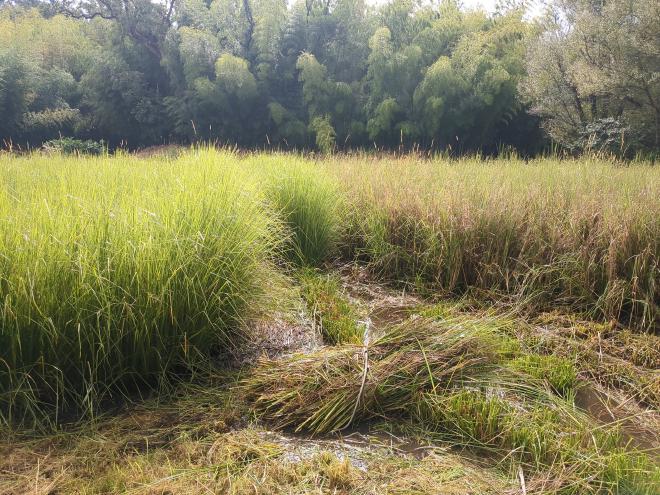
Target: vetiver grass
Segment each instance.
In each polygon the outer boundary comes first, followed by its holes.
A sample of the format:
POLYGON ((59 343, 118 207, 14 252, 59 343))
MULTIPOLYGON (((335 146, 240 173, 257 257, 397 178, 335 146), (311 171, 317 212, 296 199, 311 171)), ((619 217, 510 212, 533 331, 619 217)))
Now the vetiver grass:
POLYGON ((13 422, 32 421, 43 411, 82 410, 92 413, 101 402, 161 384, 166 374, 184 370, 199 358, 228 352, 239 346, 241 322, 252 313, 262 309, 278 275, 273 266, 284 235, 277 217, 267 206, 263 193, 250 174, 240 171, 233 156, 197 150, 176 161, 145 161, 126 156, 110 158, 65 158, 57 156, 2 159, 0 173, 0 410, 5 420, 13 422))
POLYGON ((298 265, 318 266, 336 254, 343 228, 344 209, 343 198, 336 180, 321 165, 290 155, 275 155, 271 157, 256 155, 245 160, 244 167, 262 178, 262 184, 266 191, 266 195, 272 206, 289 229, 291 235, 287 243, 287 255, 289 260, 298 265))
POLYGON ((5 417, 35 416, 44 403, 57 410, 74 409, 92 410, 101 400, 160 384, 165 375, 187 368, 196 358, 225 352, 239 345, 241 320, 264 306, 262 301, 282 272, 290 272, 289 263, 318 266, 337 257, 365 263, 382 278, 440 295, 470 294, 474 297, 508 298, 534 309, 561 307, 601 320, 614 320, 645 330, 658 328, 660 217, 660 171, 644 163, 620 166, 600 160, 493 161, 368 157, 335 157, 314 161, 291 155, 240 155, 213 151, 192 151, 175 160, 142 160, 126 156, 96 158, 56 157, 2 158, 0 198, 0 401, 5 417))
POLYGON ((343 246, 349 257, 363 260, 385 279, 425 288, 431 292, 455 295, 477 290, 495 297, 506 296, 535 309, 561 306, 597 319, 618 321, 642 329, 657 329, 660 292, 660 170, 646 163, 623 165, 596 159, 565 160, 541 159, 527 163, 521 160, 482 161, 477 159, 425 160, 412 157, 394 159, 359 156, 327 160, 326 166, 338 179, 346 193, 349 207, 343 246))
POLYGON ((351 343, 360 345, 364 339, 364 330, 358 322, 359 316, 357 309, 353 306, 342 290, 338 277, 331 274, 319 273, 310 269, 302 270, 299 276, 302 296, 306 303, 308 310, 320 328, 321 334, 325 343, 331 345, 351 343))

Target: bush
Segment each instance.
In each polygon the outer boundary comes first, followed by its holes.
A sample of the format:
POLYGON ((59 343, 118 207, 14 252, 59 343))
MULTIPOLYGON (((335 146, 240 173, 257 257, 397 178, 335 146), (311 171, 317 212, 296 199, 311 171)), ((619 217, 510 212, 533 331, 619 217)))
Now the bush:
POLYGON ((98 141, 87 140, 85 141, 68 137, 64 137, 55 140, 47 141, 43 146, 44 151, 66 154, 97 155, 104 153, 106 149, 103 141, 96 142, 98 141))

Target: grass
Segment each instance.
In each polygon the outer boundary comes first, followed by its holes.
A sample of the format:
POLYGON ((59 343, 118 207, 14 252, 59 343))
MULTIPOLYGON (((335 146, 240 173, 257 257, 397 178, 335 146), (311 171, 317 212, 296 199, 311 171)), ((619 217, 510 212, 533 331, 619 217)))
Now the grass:
POLYGON ((5 422, 34 421, 42 409, 54 413, 70 409, 91 412, 102 402, 161 385, 168 373, 181 373, 198 359, 233 351, 240 345, 242 322, 255 311, 262 310, 279 276, 273 264, 282 243, 280 222, 259 198, 264 194, 252 179, 236 167, 233 157, 200 151, 172 163, 142 161, 130 157, 69 159, 58 157, 3 158, 0 190, 0 404, 5 422))
POLYGON ((577 372, 573 363, 568 359, 552 355, 543 355, 525 354, 510 361, 509 366, 514 369, 530 375, 540 380, 545 380, 556 393, 566 398, 574 397, 577 380, 577 372))
POLYGON ((355 344, 362 344, 364 336, 364 330, 358 322, 359 316, 358 310, 351 303, 343 292, 338 277, 328 274, 321 274, 311 270, 305 270, 300 273, 301 292, 309 310, 320 329, 325 344, 333 345, 350 343, 355 344))
MULTIPOLYGON (((659 474, 653 455, 631 445, 631 422, 656 431, 660 404, 658 328, 660 233, 660 179, 658 169, 645 163, 619 164, 588 158, 577 160, 495 161, 373 157, 362 155, 311 160, 287 154, 242 154, 195 148, 178 156, 144 158, 122 155, 91 158, 2 155, 0 159, 0 419, 4 445, 11 445, 20 426, 48 427, 52 435, 32 451, 28 445, 41 440, 19 440, 26 459, 10 457, 0 472, 13 475, 0 491, 26 491, 24 479, 36 480, 45 493, 56 488, 71 493, 220 491, 230 493, 434 493, 466 493, 479 477, 479 493, 501 493, 524 480, 527 493, 583 494, 652 493, 659 474), (290 449, 258 429, 265 424, 314 437, 376 423, 432 444, 460 448, 498 469, 494 477, 446 455, 413 461, 390 455, 368 461, 366 473, 337 453, 320 450, 298 462, 290 462, 290 449), (181 386, 186 391, 176 428, 164 417, 142 439, 112 430, 114 419, 96 415, 154 394, 164 400, 181 386), (276 311, 288 320, 287 333, 278 340, 277 360, 261 359, 238 384, 223 375, 206 388, 194 387, 200 371, 248 361, 245 356, 251 321, 259 319, 263 331, 277 332, 268 315, 276 311), (584 391, 619 397, 614 425, 579 404, 584 391), (310 325, 304 313, 311 314, 327 346, 305 354, 289 354, 286 340, 303 341, 310 325), (335 268, 339 262, 358 265, 356 280, 350 298, 335 268), (61 432, 64 424, 82 416, 95 418, 72 437, 61 432), (376 316, 366 343, 360 319, 376 316), (231 391, 241 405, 212 394, 219 388, 231 391), (46 477, 30 455, 50 464, 46 477), (58 459, 48 458, 49 442, 55 442, 58 459), (386 286, 408 294, 397 299, 386 286), (303 303, 303 317, 292 314, 303 303)), ((168 402, 153 407, 168 412, 168 402)))
POLYGON ((236 376, 211 376, 201 385, 181 385, 168 402, 149 400, 116 414, 44 437, 34 437, 14 434, 8 438, 0 437, 0 493, 64 493, 79 494, 128 493, 136 494, 173 493, 181 494, 224 493, 237 495, 287 493, 325 493, 375 495, 431 494, 462 495, 473 489, 485 494, 502 493, 510 484, 495 470, 482 467, 458 455, 441 450, 431 451, 421 460, 404 454, 376 437, 360 446, 311 440, 283 435, 244 421, 246 405, 232 387, 236 376))
POLYGON ((245 394, 261 418, 279 427, 319 434, 340 431, 367 421, 379 419, 401 424, 425 438, 462 446, 500 460, 502 467, 523 467, 533 487, 543 487, 537 493, 579 494, 586 493, 651 493, 658 480, 658 471, 650 457, 627 446, 615 427, 599 425, 564 399, 555 396, 542 385, 547 379, 556 390, 566 395, 575 378, 566 363, 535 356, 508 361, 507 354, 510 348, 506 335, 502 346, 488 324, 458 319, 435 323, 418 319, 393 328, 369 346, 369 366, 366 375, 360 354, 354 346, 342 346, 326 352, 261 363, 243 382, 245 394), (543 364, 552 374, 539 379, 540 371, 527 365, 535 362, 543 364), (523 373, 511 372, 511 368, 522 369, 523 373))
POLYGON ((639 329, 658 329, 660 234, 660 171, 644 163, 621 166, 597 159, 564 160, 541 159, 530 162, 518 160, 481 161, 473 159, 425 161, 412 157, 393 160, 365 156, 348 159, 329 159, 327 166, 343 185, 349 202, 345 246, 350 257, 363 260, 384 279, 426 289, 430 293, 456 296, 474 292, 497 299, 508 297, 535 310, 561 307, 604 321, 616 320, 639 329))
POLYGON ((339 237, 342 227, 342 196, 335 180, 321 167, 311 162, 284 155, 267 158, 259 156, 248 159, 246 165, 257 176, 263 176, 263 184, 268 199, 290 231, 290 236, 286 251, 289 259, 297 265, 306 266, 318 266, 336 253, 339 237))

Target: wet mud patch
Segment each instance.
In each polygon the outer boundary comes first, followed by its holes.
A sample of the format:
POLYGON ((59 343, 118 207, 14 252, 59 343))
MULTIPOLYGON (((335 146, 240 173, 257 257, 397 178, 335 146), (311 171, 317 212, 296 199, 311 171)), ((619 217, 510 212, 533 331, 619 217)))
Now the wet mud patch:
POLYGON ((637 449, 648 452, 654 456, 660 461, 660 421, 657 412, 650 409, 635 408, 633 403, 625 397, 604 389, 596 384, 587 383, 576 390, 575 405, 602 425, 618 426, 624 441, 637 449))
POLYGON ((254 321, 247 329, 248 337, 240 352, 235 358, 233 363, 235 367, 240 367, 254 364, 261 358, 276 359, 294 353, 309 353, 318 350, 323 344, 321 335, 313 321, 305 312, 301 311, 296 314, 282 314, 276 315, 271 318, 254 321))

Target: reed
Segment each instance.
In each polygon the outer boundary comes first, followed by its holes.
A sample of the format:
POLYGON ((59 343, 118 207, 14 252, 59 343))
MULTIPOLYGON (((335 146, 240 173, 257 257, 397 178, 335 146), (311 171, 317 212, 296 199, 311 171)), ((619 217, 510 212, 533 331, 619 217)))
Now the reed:
POLYGON ((394 159, 359 156, 327 160, 326 167, 336 176, 347 197, 348 208, 342 244, 345 257, 364 261, 384 279, 412 286, 435 294, 460 295, 476 291, 493 299, 509 298, 533 310, 561 307, 603 321, 614 320, 641 330, 658 330, 658 309, 660 302, 660 170, 645 162, 622 165, 599 159, 559 160, 548 158, 527 162, 520 160, 439 159, 425 160, 413 156, 394 159))

